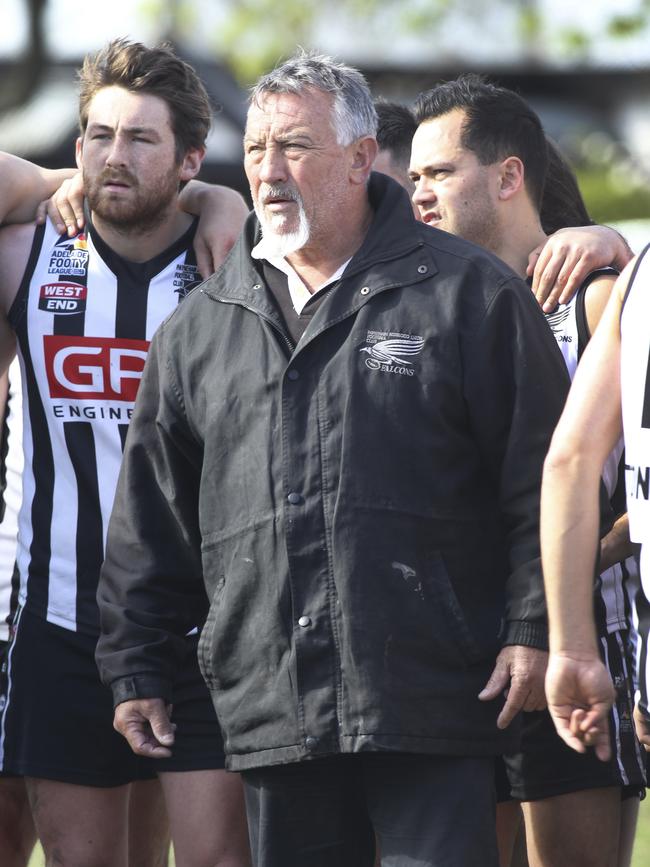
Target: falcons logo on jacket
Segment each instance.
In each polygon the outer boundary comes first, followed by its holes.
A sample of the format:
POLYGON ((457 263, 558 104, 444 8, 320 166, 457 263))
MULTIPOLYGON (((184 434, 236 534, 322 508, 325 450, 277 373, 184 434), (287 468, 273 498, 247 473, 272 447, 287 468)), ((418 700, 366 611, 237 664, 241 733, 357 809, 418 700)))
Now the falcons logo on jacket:
POLYGON ((417 337, 413 339, 391 338, 381 340, 369 347, 364 347, 359 351, 368 353, 370 357, 366 360, 366 364, 373 369, 377 369, 380 364, 399 365, 413 365, 405 356, 419 355, 424 345, 424 338, 417 337))

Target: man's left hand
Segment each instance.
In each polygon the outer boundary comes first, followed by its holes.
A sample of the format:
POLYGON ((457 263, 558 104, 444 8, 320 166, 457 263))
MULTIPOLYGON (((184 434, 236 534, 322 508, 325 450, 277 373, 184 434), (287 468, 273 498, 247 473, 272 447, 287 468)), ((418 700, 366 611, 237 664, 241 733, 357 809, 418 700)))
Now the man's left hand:
POLYGON ((544 691, 544 680, 549 653, 535 648, 518 645, 511 645, 503 648, 498 655, 492 675, 478 697, 483 701, 490 701, 502 694, 506 694, 506 701, 497 720, 497 726, 502 729, 506 728, 520 710, 529 711, 542 710, 547 706, 544 691))

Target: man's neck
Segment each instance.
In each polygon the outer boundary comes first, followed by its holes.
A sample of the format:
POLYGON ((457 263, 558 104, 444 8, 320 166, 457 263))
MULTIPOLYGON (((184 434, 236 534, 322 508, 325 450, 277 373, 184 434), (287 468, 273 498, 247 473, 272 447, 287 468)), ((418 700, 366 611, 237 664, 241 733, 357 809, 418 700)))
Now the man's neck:
POLYGON ((95 213, 91 214, 93 224, 103 240, 115 253, 128 261, 139 263, 146 262, 160 254, 170 246, 187 231, 194 217, 181 211, 174 204, 174 208, 164 220, 153 228, 143 228, 133 227, 122 230, 103 220, 95 213))
POLYGON ((336 234, 323 239, 314 238, 304 247, 285 258, 294 269, 309 291, 313 293, 333 274, 356 253, 363 243, 374 214, 369 202, 365 200, 362 207, 358 208, 353 219, 346 220, 345 225, 340 226, 336 234))
POLYGON ((531 213, 519 215, 506 226, 501 234, 501 239, 498 249, 490 250, 504 261, 521 277, 525 280, 529 255, 538 246, 545 243, 547 237, 542 228, 538 213, 531 213))

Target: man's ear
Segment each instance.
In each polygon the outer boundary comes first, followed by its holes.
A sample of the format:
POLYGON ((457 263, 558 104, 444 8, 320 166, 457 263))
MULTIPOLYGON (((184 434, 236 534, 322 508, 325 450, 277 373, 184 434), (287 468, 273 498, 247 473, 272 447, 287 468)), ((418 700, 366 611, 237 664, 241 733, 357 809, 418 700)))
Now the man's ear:
POLYGON ((179 174, 179 181, 188 181, 194 178, 200 170, 202 161, 205 155, 205 148, 195 148, 187 151, 181 163, 179 174))
POLYGON ((82 167, 82 153, 83 141, 82 137, 77 137, 75 145, 75 156, 77 166, 81 171, 82 167))
POLYGON ((523 162, 519 157, 511 156, 503 160, 499 167, 499 182, 498 197, 502 200, 507 200, 520 191, 524 189, 525 171, 523 162))
POLYGON ((353 184, 365 184, 372 169, 373 164, 378 152, 378 147, 376 139, 371 136, 365 136, 350 144, 351 154, 350 179, 353 184))

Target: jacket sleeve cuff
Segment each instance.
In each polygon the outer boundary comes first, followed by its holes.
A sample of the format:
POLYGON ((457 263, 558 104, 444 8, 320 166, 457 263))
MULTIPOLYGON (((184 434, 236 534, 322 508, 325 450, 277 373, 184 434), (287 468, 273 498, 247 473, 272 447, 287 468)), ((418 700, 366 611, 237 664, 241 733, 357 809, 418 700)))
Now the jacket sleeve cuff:
POLYGON ((503 644, 504 646, 509 645, 519 645, 532 647, 541 650, 548 651, 548 628, 546 622, 533 622, 516 620, 507 622, 503 644))
POLYGON ((111 687, 113 695, 113 707, 123 702, 136 699, 161 698, 168 704, 171 700, 171 683, 165 678, 150 674, 144 674, 120 678, 112 682, 111 687))

